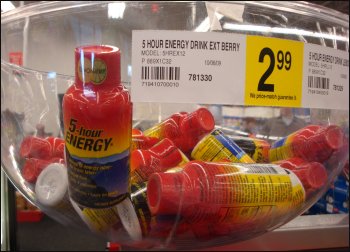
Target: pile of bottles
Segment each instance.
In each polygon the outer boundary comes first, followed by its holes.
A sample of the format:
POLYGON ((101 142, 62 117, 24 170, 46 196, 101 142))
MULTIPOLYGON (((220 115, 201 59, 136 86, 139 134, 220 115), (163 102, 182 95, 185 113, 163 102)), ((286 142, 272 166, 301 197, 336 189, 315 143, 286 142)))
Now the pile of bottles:
MULTIPOLYGON (((208 109, 202 107, 191 113, 183 112, 174 114, 160 123, 144 131, 133 128, 130 161, 130 194, 124 202, 110 209, 78 209, 72 201, 73 207, 81 218, 91 230, 106 233, 110 229, 123 228, 137 245, 145 247, 145 237, 155 241, 163 240, 170 236, 174 238, 190 234, 203 241, 235 234, 242 236, 262 230, 268 230, 301 213, 305 208, 305 204, 327 183, 331 170, 348 149, 344 135, 340 127, 333 125, 325 126, 309 125, 271 144, 263 139, 227 135, 215 127, 214 118, 208 109)), ((22 170, 23 178, 30 183, 35 183, 41 172, 54 163, 64 164, 62 147, 63 139, 42 139, 31 136, 24 139, 20 152, 26 162, 22 170)), ((67 188, 59 198, 67 204, 67 188)), ((47 198, 38 204, 48 202, 47 198)))

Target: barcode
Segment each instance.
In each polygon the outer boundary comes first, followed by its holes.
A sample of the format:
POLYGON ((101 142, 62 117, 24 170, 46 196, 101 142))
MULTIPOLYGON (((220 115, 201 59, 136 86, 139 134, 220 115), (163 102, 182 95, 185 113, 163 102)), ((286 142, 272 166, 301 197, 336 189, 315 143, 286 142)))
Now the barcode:
POLYGON ((249 171, 246 173, 258 173, 273 174, 277 174, 279 173, 273 166, 269 165, 264 165, 258 164, 260 165, 249 164, 249 171))
POLYGON ((329 78, 314 76, 308 76, 308 87, 310 88, 325 89, 329 89, 329 82, 330 82, 329 78))
POLYGON ((180 80, 180 67, 173 67, 155 66, 151 67, 147 66, 142 66, 141 79, 144 80, 180 80))

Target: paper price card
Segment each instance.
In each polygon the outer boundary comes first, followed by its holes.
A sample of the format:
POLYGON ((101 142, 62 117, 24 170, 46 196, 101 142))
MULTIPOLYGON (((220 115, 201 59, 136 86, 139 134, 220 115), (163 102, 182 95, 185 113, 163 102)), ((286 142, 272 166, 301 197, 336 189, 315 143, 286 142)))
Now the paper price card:
POLYGON ((302 82, 303 60, 303 43, 301 42, 272 38, 253 36, 247 36, 246 66, 245 105, 274 106, 295 107, 300 107, 302 99, 302 88, 300 84, 302 82))
POLYGON ((241 105, 244 101, 244 90, 246 42, 246 36, 238 34, 193 32, 187 31, 149 31, 133 31, 132 48, 132 61, 133 67, 131 95, 133 102, 163 102, 186 103, 225 104, 234 104, 241 105))
POLYGON ((319 108, 327 108, 347 110, 349 109, 349 53, 347 52, 305 43, 304 49, 303 88, 303 100, 302 104, 306 107, 319 108))
POLYGON ((131 94, 133 102, 195 103, 258 106, 296 107, 342 109, 348 110, 349 104, 349 52, 291 40, 251 35, 212 32, 166 31, 143 30, 133 31, 132 48, 132 85, 131 94))

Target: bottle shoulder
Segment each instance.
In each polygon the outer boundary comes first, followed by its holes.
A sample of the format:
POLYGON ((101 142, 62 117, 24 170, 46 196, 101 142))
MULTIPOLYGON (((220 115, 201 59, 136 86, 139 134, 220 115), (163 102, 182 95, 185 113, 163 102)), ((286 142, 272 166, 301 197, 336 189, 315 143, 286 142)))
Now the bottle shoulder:
POLYGON ((86 104, 87 103, 93 105, 106 104, 131 104, 131 99, 129 91, 125 88, 120 86, 104 88, 94 88, 90 86, 84 87, 77 86, 73 84, 73 85, 68 88, 64 96, 64 102, 77 102, 86 104))

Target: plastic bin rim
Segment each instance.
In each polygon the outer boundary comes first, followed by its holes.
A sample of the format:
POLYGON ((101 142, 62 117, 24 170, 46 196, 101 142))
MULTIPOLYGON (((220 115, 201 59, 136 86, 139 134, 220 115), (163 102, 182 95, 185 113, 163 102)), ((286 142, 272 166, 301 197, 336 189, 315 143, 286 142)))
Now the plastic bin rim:
MULTIPOLYGON (((212 2, 212 4, 216 4, 225 3, 235 5, 243 5, 259 7, 263 7, 269 9, 275 9, 299 14, 326 20, 330 22, 334 22, 345 27, 349 27, 349 15, 340 12, 326 7, 303 1, 292 2, 282 1, 239 1, 235 2, 221 1, 219 2, 212 2)), ((63 11, 69 9, 99 5, 102 6, 109 3, 115 3, 115 1, 54 1, 50 2, 34 3, 22 6, 10 11, 1 14, 1 25, 6 24, 10 22, 37 15, 59 11, 63 11)), ((198 2, 192 1, 179 2, 177 1, 161 2, 157 1, 156 3, 165 5, 182 4, 195 4, 198 2)), ((148 5, 155 2, 142 2, 136 1, 134 2, 127 2, 127 6, 148 5)))

